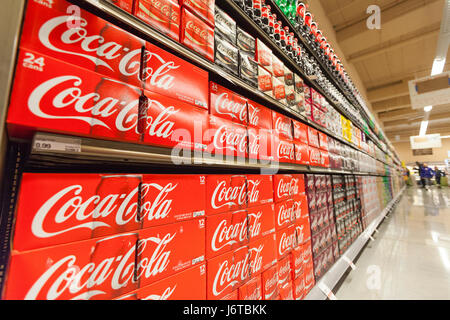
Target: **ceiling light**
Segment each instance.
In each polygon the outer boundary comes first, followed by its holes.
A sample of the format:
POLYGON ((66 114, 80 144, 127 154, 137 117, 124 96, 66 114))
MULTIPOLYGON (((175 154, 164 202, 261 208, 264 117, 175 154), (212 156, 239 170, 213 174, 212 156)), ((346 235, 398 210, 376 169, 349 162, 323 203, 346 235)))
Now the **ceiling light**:
POLYGON ((427 129, 428 125, 428 120, 426 121, 422 121, 421 123, 419 136, 425 136, 426 134, 427 129))
POLYGON ((445 58, 436 58, 433 63, 431 75, 432 76, 440 74, 443 72, 446 60, 445 58))
POLYGON ((425 112, 430 112, 432 110, 433 106, 429 105, 430 106, 425 106, 424 109, 425 112))

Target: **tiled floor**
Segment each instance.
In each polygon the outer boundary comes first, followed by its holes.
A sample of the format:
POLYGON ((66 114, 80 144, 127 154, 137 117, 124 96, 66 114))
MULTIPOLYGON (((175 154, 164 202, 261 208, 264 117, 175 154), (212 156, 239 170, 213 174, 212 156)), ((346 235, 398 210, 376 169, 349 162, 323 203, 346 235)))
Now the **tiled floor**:
POLYGON ((384 222, 380 225, 379 232, 374 235, 375 241, 368 245, 356 263, 357 269, 351 272, 337 292, 336 297, 343 300, 352 299, 392 299, 396 300, 411 299, 450 299, 450 188, 440 189, 434 187, 430 190, 411 188, 407 189, 397 207, 384 222))

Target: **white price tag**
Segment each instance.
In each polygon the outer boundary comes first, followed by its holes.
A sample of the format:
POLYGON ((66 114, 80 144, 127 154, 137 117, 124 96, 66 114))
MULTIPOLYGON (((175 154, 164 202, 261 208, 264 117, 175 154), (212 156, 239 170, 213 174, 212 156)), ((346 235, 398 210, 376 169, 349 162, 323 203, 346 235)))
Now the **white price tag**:
POLYGON ((349 264, 349 265, 352 269, 353 270, 357 269, 356 268, 355 264, 346 256, 344 256, 346 255, 342 256, 342 259, 349 264))
POLYGON ((322 282, 319 282, 318 286, 321 291, 329 298, 327 299, 333 300, 337 300, 337 298, 329 288, 329 287, 322 282))
POLYGON ((33 145, 33 149, 40 151, 53 151, 74 152, 81 152, 81 139, 72 138, 64 137, 58 137, 39 135, 34 140, 33 145))

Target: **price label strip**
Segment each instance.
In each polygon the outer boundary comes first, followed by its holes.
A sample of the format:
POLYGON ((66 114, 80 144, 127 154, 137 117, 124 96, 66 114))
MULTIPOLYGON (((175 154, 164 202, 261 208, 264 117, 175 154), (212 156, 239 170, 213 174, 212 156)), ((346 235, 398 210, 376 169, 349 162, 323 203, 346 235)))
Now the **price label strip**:
POLYGON ((319 282, 318 286, 321 291, 327 296, 329 300, 338 300, 336 296, 333 293, 329 287, 322 282, 319 282))
POLYGON ((81 152, 81 139, 66 137, 56 137, 48 135, 37 135, 33 142, 33 150, 38 151, 49 151, 70 152, 74 152, 78 153, 81 152))
POLYGON ((345 256, 342 256, 343 261, 347 262, 352 269, 353 270, 357 269, 356 268, 356 266, 347 256, 343 255, 345 256))

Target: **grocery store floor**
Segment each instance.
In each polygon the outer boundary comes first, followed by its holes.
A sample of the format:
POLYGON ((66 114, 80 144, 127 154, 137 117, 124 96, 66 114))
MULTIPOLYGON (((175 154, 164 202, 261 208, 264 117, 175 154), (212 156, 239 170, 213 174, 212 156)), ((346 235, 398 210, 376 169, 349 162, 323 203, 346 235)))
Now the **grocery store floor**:
POLYGON ((374 234, 375 241, 371 241, 365 249, 356 263, 356 269, 351 271, 336 293, 338 299, 370 300, 389 299, 396 300, 425 299, 450 299, 450 188, 440 189, 433 187, 428 191, 413 187, 404 191, 403 197, 396 208, 380 226, 378 232, 374 234))

